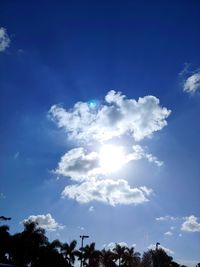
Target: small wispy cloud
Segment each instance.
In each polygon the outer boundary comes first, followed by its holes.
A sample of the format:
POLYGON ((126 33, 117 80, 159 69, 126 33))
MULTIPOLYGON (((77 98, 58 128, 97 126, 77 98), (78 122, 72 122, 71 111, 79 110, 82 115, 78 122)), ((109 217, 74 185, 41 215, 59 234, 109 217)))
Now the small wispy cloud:
POLYGON ((14 154, 14 159, 18 159, 20 154, 21 153, 17 152, 14 154))
POLYGON ((157 216, 156 221, 174 221, 178 219, 179 219, 179 217, 175 217, 167 215, 165 216, 158 217, 157 216))
POLYGON ((163 234, 166 236, 172 236, 174 234, 170 231, 168 231, 163 234))
POLYGON ((9 47, 10 43, 10 39, 7 33, 7 31, 4 27, 0 27, 0 52, 3 52, 9 47))
POLYGON ((183 76, 188 75, 189 72, 190 74, 189 68, 191 64, 187 62, 185 62, 183 68, 180 72, 179 75, 181 77, 185 77, 183 76))
POLYGON ((149 160, 147 161, 152 162, 154 163, 158 166, 162 166, 163 164, 163 162, 159 160, 157 160, 159 159, 150 153, 145 152, 144 148, 143 148, 139 145, 135 145, 132 147, 134 152, 127 156, 131 159, 132 158, 134 160, 138 160, 143 158, 149 160))
POLYGON ((78 226, 78 229, 82 231, 85 231, 85 228, 82 226, 78 226))
MULTIPOLYGON (((167 215, 166 216, 158 217, 155 219, 158 221, 168 222, 171 221, 179 221, 180 225, 180 227, 179 225, 181 231, 190 232, 200 232, 200 222, 198 222, 198 218, 197 217, 193 215, 182 217, 175 217, 167 215)), ((170 227, 170 231, 166 232, 165 235, 171 235, 170 232, 172 232, 175 228, 176 227, 172 226, 170 227)), ((181 232, 179 235, 180 236, 182 236, 181 232)))
POLYGON ((200 223, 198 222, 198 218, 193 215, 190 216, 185 218, 185 220, 182 225, 181 228, 182 231, 191 232, 200 232, 200 223))
POLYGON ((89 208, 89 212, 93 212, 95 210, 94 207, 95 206, 90 206, 89 208))
POLYGON ((183 91, 187 92, 188 93, 193 94, 198 90, 200 89, 200 70, 199 70, 195 72, 186 79, 183 86, 183 91))
POLYGON ((3 192, 1 192, 0 195, 0 199, 5 199, 6 198, 3 192))

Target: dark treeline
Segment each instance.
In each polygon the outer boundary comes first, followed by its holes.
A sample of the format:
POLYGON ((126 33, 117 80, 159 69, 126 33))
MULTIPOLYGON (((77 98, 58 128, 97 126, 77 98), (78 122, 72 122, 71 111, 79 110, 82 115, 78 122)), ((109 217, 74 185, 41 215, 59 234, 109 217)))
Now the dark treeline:
MULTIPOLYGON (((178 267, 182 266, 172 260, 174 259, 160 248, 153 250, 148 250, 141 255, 140 253, 136 252, 134 248, 130 248, 116 244, 112 250, 107 249, 99 250, 95 249, 95 243, 92 243, 81 248, 77 248, 77 241, 73 241, 70 243, 62 243, 58 240, 56 240, 49 242, 45 234, 45 230, 41 228, 34 222, 26 222, 24 225, 24 229, 21 233, 17 233, 13 235, 9 234, 9 227, 5 225, 0 226, 0 263, 11 264, 23 267, 71 267, 75 266, 90 267, 118 267, 116 266, 125 267, 178 267)), ((197 267, 200 267, 199 263, 197 267)))

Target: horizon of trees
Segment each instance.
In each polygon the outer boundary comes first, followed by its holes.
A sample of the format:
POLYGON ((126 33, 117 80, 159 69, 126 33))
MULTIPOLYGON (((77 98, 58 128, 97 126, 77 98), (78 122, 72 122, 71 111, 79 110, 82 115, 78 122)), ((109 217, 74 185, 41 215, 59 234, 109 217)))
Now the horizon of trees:
MULTIPOLYGON (((21 233, 17 233, 12 236, 9 232, 9 227, 5 225, 0 226, 0 263, 11 264, 21 267, 73 267, 77 266, 86 267, 186 267, 174 261, 172 257, 167 254, 163 249, 159 248, 149 250, 144 252, 143 255, 136 251, 134 247, 129 248, 116 243, 113 249, 107 249, 97 250, 95 247, 95 243, 88 244, 81 248, 77 248, 77 241, 74 240, 69 243, 62 243, 57 239, 50 242, 45 234, 45 230, 41 228, 35 222, 29 221, 24 224, 24 229, 21 233)), ((200 263, 197 263, 196 267, 200 267, 200 263)))

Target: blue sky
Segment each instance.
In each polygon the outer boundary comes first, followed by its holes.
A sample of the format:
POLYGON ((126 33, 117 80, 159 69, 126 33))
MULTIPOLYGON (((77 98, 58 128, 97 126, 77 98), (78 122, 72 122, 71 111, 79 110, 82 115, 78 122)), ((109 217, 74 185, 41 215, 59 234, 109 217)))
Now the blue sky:
POLYGON ((2 1, 0 11, 0 104, 1 115, 0 126, 1 132, 0 153, 1 175, 0 190, 1 196, 0 205, 2 214, 13 217, 9 227, 13 233, 22 230, 21 222, 29 217, 40 222, 45 227, 50 238, 59 238, 64 241, 78 239, 81 233, 90 234, 90 242, 95 241, 99 248, 112 242, 125 242, 130 246, 136 243, 136 249, 141 252, 151 245, 159 241, 163 247, 170 249, 175 260, 192 265, 192 261, 199 262, 200 236, 200 217, 199 204, 200 172, 199 161, 200 147, 199 143, 200 127, 199 121, 200 109, 200 19, 199 15, 200 5, 198 1, 120 1, 43 1, 39 4, 34 1, 2 1), (114 162, 110 159, 109 153, 116 155, 114 162), (110 163, 105 166, 105 161, 110 163))

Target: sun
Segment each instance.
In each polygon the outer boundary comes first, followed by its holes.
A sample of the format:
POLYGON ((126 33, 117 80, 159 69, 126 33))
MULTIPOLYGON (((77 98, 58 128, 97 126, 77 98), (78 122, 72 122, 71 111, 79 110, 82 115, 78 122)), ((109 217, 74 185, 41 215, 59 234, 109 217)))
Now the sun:
POLYGON ((106 144, 108 145, 103 145, 100 150, 99 156, 100 164, 101 169, 106 173, 115 172, 121 168, 125 163, 125 157, 123 147, 119 146, 112 145, 110 144, 106 144))

